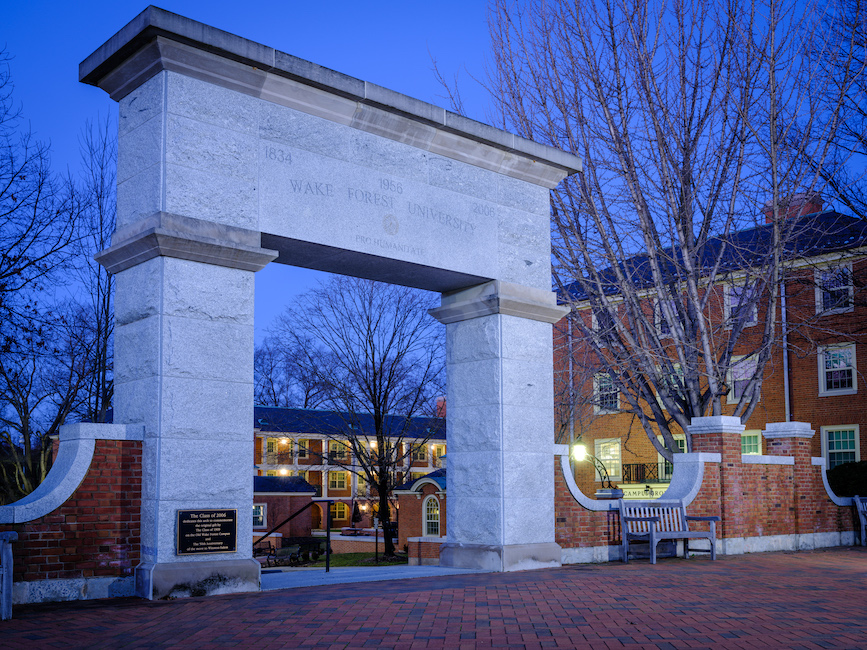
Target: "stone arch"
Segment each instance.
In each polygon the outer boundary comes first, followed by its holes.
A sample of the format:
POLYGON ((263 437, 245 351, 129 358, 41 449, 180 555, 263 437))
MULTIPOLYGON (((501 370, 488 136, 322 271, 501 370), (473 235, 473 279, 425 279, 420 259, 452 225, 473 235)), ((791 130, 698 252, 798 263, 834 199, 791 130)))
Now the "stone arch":
POLYGON ((253 275, 271 261, 428 289, 442 293, 442 306, 431 313, 446 326, 449 420, 448 523, 441 564, 497 570, 559 565, 561 552, 554 540, 552 342, 551 327, 564 313, 550 288, 549 190, 581 167, 578 158, 151 6, 80 64, 81 81, 103 88, 119 104, 118 223, 112 246, 97 258, 117 279, 115 343, 115 422, 143 426, 142 562, 136 572, 138 594, 158 599, 180 584, 221 576, 224 591, 258 589, 258 564, 251 558, 250 424, 252 420, 253 275), (178 555, 177 519, 182 510, 236 511, 237 546, 211 554, 178 555))

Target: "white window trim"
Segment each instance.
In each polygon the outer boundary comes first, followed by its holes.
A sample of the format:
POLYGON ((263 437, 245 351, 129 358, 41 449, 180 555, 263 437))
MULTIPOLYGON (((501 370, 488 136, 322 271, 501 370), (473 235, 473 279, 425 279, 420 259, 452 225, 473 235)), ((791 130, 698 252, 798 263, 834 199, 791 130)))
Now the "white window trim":
POLYGON ((844 425, 822 426, 820 430, 821 442, 821 452, 826 464, 827 469, 830 465, 830 460, 828 446, 828 432, 840 430, 854 430, 855 434, 855 462, 860 462, 861 458, 860 453, 860 429, 858 424, 842 424, 844 425))
MULTIPOLYGON (((747 358, 753 359, 757 366, 757 359, 755 355, 732 355, 727 374, 727 382, 730 387, 729 391, 726 396, 727 404, 738 404, 742 398, 734 396, 734 382, 733 369, 737 362, 747 358)), ((755 399, 757 402, 761 401, 761 389, 755 399)))
MULTIPOLYGON (((596 439, 594 442, 594 455, 603 465, 608 473, 609 479, 612 481, 622 481, 622 467, 623 463, 622 454, 622 438, 605 438, 603 439, 596 439), (619 468, 616 474, 611 473, 608 466, 604 464, 606 463, 599 457, 601 444, 617 443, 619 450, 619 468)), ((594 469, 594 471, 597 481, 601 480, 601 475, 594 469)))
MULTIPOLYGON (((346 490, 346 476, 347 472, 344 470, 334 470, 328 472, 328 490, 346 490), (339 487, 338 485, 332 485, 332 476, 338 474, 343 474, 343 487, 339 487)), ((339 483, 336 480, 335 483, 339 483)))
MULTIPOLYGON (((658 451, 657 454, 658 474, 661 481, 665 474, 664 469, 667 461, 658 451)), ((686 449, 686 438, 685 434, 672 434, 675 441, 682 441, 684 452, 686 449)), ((661 443, 663 443, 663 439, 662 435, 658 434, 656 439, 661 443)), ((672 475, 673 473, 673 467, 672 469, 672 475)))
MULTIPOLYGON (((745 290, 748 286, 745 284, 726 284, 724 292, 724 305, 725 329, 731 329, 733 325, 732 320, 731 307, 732 292, 736 289, 745 290)), ((758 310, 758 302, 756 301, 752 306, 752 313, 749 320, 744 321, 743 328, 752 327, 758 324, 757 314, 758 310)), ((757 289, 755 280, 752 284, 753 290, 757 289)))
POLYGON ((742 449, 742 455, 762 455, 762 437, 761 430, 755 429, 757 430, 746 430, 741 433, 741 437, 742 441, 745 436, 758 436, 758 451, 754 452, 750 452, 744 453, 742 449))
POLYGON ((857 394, 858 383, 857 360, 857 348, 855 343, 842 343, 819 347, 818 359, 818 392, 819 396, 836 396, 857 394), (852 387, 847 389, 829 390, 826 389, 825 351, 831 349, 839 349, 842 348, 852 348, 852 387))
POLYGON ((298 452, 297 459, 309 459, 310 440, 308 439, 298 439, 298 452), (306 442, 305 446, 300 445, 302 441, 306 442))
POLYGON ((431 500, 437 503, 437 536, 441 537, 442 524, 441 507, 439 500, 433 495, 429 495, 422 501, 422 537, 430 537, 427 531, 428 522, 427 511, 427 505, 431 500))
POLYGON ((854 309, 854 293, 852 267, 852 263, 841 263, 828 265, 815 269, 814 273, 816 306, 816 315, 827 315, 852 312, 854 309), (848 306, 844 307, 826 310, 823 309, 823 298, 824 290, 822 286, 822 275, 832 269, 845 268, 848 274, 849 283, 847 287, 848 293, 848 306))
POLYGON ((261 503, 254 503, 252 508, 261 507, 262 509, 262 517, 263 525, 253 525, 253 529, 267 529, 267 504, 261 503))
POLYGON ((593 378, 593 391, 594 413, 598 415, 619 413, 620 393, 614 382, 607 373, 596 373, 593 378), (601 397, 601 392, 599 388, 599 377, 602 376, 608 377, 611 381, 614 388, 617 392, 616 399, 617 403, 614 409, 605 408, 600 405, 601 397))

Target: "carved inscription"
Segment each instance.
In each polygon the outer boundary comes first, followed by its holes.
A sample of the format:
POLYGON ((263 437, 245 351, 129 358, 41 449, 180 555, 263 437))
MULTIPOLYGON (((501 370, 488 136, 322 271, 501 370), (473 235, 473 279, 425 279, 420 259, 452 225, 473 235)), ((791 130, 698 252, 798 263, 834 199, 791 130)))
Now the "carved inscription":
POLYGON ((291 152, 273 146, 265 145, 265 156, 268 160, 279 163, 292 164, 292 157, 291 152))
POLYGON ((373 246, 387 250, 396 252, 407 253, 420 256, 424 254, 424 248, 411 245, 405 245, 379 238, 362 235, 356 235, 356 242, 369 246, 373 246))
POLYGON ((424 206, 410 201, 407 204, 407 209, 409 213, 462 232, 473 234, 475 230, 475 225, 467 220, 459 218, 430 206, 424 206))
POLYGON ((353 202, 363 203, 379 207, 383 207, 394 210, 394 198, 390 196, 376 192, 350 187, 348 190, 348 199, 353 202))
POLYGON ((334 188, 332 184, 319 181, 296 179, 288 179, 293 193, 313 196, 334 197, 334 188))

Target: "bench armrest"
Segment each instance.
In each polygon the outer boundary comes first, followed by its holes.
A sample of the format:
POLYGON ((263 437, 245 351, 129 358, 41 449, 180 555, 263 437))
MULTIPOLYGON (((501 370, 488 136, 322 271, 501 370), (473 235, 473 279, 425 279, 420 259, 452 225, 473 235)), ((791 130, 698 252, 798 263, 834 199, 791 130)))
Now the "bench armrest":
POLYGON ((716 522, 721 521, 721 518, 718 516, 686 516, 686 521, 711 521, 716 522))

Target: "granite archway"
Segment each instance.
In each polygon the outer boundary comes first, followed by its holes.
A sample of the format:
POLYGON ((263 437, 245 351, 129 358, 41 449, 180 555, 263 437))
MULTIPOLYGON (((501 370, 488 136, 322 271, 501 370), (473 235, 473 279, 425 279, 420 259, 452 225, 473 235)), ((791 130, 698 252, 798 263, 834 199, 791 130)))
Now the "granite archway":
POLYGON ((271 261, 423 288, 442 293, 442 306, 432 312, 447 327, 448 425, 448 537, 439 557, 444 565, 502 570, 560 565, 560 549, 554 539, 552 324, 564 314, 551 291, 548 191, 581 166, 575 157, 151 6, 80 64, 81 81, 103 88, 119 105, 118 224, 112 247, 97 257, 117 278, 115 346, 115 423, 143 426, 142 562, 136 571, 137 593, 146 598, 159 598, 181 584, 219 582, 223 591, 258 589, 258 564, 251 559, 253 274, 271 261), (179 512, 235 512, 236 545, 209 553, 179 554, 179 512))

